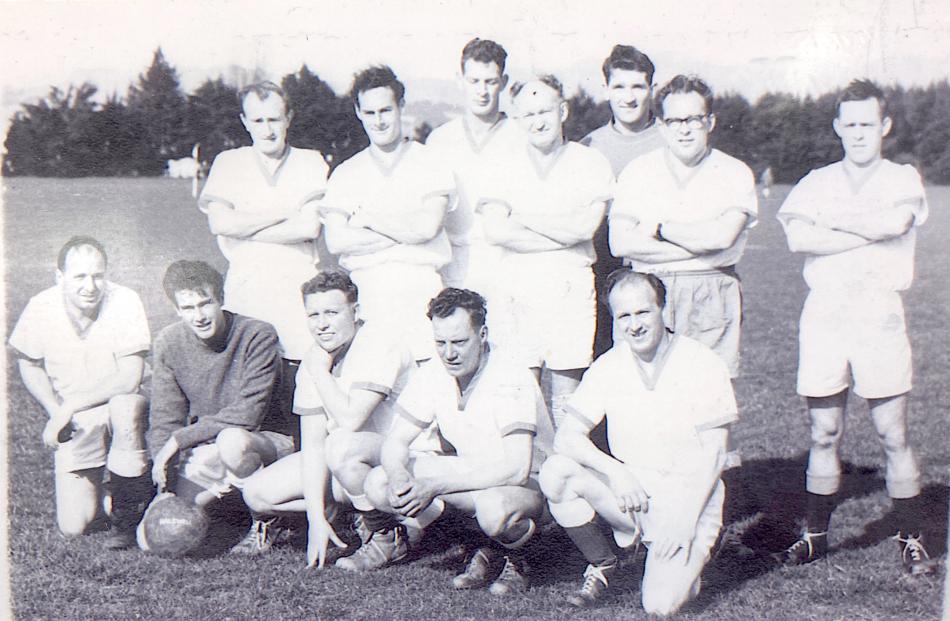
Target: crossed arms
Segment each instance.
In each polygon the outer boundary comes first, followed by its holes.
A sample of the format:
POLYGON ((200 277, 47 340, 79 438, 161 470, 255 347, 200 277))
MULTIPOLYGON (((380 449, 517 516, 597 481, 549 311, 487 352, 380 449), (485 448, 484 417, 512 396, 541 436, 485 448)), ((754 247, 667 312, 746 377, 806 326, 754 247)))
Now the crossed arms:
POLYGON ((433 194, 424 198, 420 204, 409 209, 382 209, 359 207, 352 213, 330 206, 325 206, 322 211, 326 225, 327 248, 334 254, 362 255, 374 253, 399 244, 415 245, 424 243, 432 239, 440 232, 450 198, 447 194, 433 194))
POLYGON ((630 258, 641 262, 653 264, 687 260, 731 248, 746 228, 750 215, 736 207, 725 211, 715 218, 690 222, 664 221, 657 225, 648 225, 632 215, 624 213, 612 213, 610 217, 609 242, 611 252, 614 256, 630 258), (661 230, 662 238, 655 236, 661 230))
POLYGON ((814 220, 800 214, 792 213, 779 214, 779 218, 784 226, 790 251, 818 255, 836 254, 874 243, 902 236, 914 226, 918 209, 922 199, 913 198, 868 212, 833 214, 814 220))
POLYGON ((518 252, 529 253, 543 252, 563 249, 591 239, 603 218, 606 208, 606 201, 595 201, 585 208, 566 213, 549 213, 529 214, 515 211, 505 202, 494 200, 488 200, 479 204, 476 209, 483 214, 485 235, 489 242, 518 252))

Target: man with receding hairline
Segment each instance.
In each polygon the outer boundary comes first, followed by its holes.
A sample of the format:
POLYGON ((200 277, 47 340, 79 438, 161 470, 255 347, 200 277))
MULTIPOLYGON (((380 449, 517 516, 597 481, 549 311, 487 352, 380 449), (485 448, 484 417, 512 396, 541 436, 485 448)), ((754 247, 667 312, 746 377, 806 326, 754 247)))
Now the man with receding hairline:
POLYGON ((281 358, 279 398, 268 417, 282 422, 286 433, 295 432, 290 415, 294 373, 310 342, 299 294, 299 285, 316 274, 318 264, 330 259, 329 255, 319 256, 317 239, 321 231, 316 202, 324 196, 329 169, 320 151, 292 147, 287 141, 287 132, 294 117, 287 96, 279 86, 268 81, 246 86, 239 93, 242 122, 251 139, 252 145, 220 152, 215 159, 199 198, 199 207, 207 217, 211 232, 216 235, 220 250, 229 263, 224 294, 230 311, 267 322, 277 330, 281 358))
POLYGON ((563 124, 569 112, 561 84, 552 76, 544 76, 514 85, 511 91, 517 121, 525 136, 526 144, 498 160, 493 171, 495 181, 481 201, 486 240, 498 247, 505 273, 500 273, 488 314, 496 314, 496 342, 514 350, 516 356, 539 375, 545 365, 551 372, 552 414, 556 424, 563 416, 563 400, 571 393, 591 360, 596 310, 592 265, 594 261, 593 236, 602 219, 612 191, 613 175, 608 161, 595 150, 563 139, 563 124))
POLYGON ((50 417, 43 431, 43 443, 55 451, 55 491, 56 517, 60 532, 69 537, 83 535, 102 510, 104 468, 109 471, 112 500, 112 533, 104 545, 112 550, 135 546, 134 530, 153 492, 148 475, 148 455, 145 449, 146 401, 138 392, 144 369, 144 358, 150 346, 150 336, 144 308, 136 292, 106 280, 107 256, 102 244, 92 237, 76 236, 67 241, 58 253, 56 285, 32 297, 17 322, 9 338, 24 385, 50 417))
POLYGON ((610 526, 619 547, 630 547, 644 541, 648 549, 641 587, 641 599, 646 613, 670 616, 700 592, 701 573, 721 529, 724 487, 720 477, 727 458, 728 426, 738 418, 736 404, 728 371, 722 360, 706 346, 686 336, 671 333, 663 321, 667 290, 657 276, 620 269, 608 276, 605 291, 614 322, 615 345, 591 365, 569 402, 569 414, 555 435, 554 452, 541 469, 540 483, 554 517, 589 562, 581 588, 568 601, 576 607, 593 606, 603 597, 618 566, 617 557, 597 522, 598 516, 610 526), (587 436, 604 419, 607 423, 609 449, 601 451, 587 436))

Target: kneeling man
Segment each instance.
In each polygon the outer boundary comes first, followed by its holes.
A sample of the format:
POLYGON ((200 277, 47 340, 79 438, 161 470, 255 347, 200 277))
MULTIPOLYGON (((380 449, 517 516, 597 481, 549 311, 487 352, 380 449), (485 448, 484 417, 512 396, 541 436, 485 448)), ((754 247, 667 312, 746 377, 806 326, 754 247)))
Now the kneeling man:
MULTIPOLYGON (((301 419, 301 450, 252 476, 243 490, 246 504, 256 513, 270 515, 306 511, 309 524, 308 565, 325 565, 329 541, 343 547, 331 524, 339 506, 351 506, 358 512, 356 529, 361 537, 361 547, 351 556, 337 559, 336 567, 358 571, 375 569, 404 558, 408 552, 407 531, 392 515, 375 510, 363 493, 365 479, 373 467, 379 465, 379 451, 393 418, 393 404, 417 366, 407 343, 391 330, 360 321, 357 287, 343 271, 326 270, 301 286, 309 328, 316 343, 305 355, 297 376, 293 410, 301 419)), ((438 446, 430 435, 418 441, 430 449, 438 446)))
POLYGON ((700 575, 721 528, 724 487, 719 478, 725 461, 728 426, 738 418, 728 367, 712 350, 692 339, 668 332, 662 317, 666 291, 657 276, 618 269, 606 281, 607 302, 615 322, 616 344, 592 364, 569 403, 570 414, 555 436, 555 454, 543 465, 540 480, 552 514, 589 561, 582 589, 568 600, 580 608, 594 603, 606 590, 610 575, 617 569, 617 557, 595 521, 597 514, 613 529, 616 541, 623 548, 643 540, 649 549, 641 588, 643 605, 647 613, 669 615, 699 593, 700 575), (606 416, 610 454, 598 451, 587 435, 606 416))
MULTIPOLYGON (((155 340, 148 444, 153 456, 153 479, 160 489, 166 488, 202 508, 234 487, 241 488, 244 479, 260 468, 293 451, 293 438, 276 432, 261 429, 279 373, 277 333, 270 324, 223 310, 223 276, 205 262, 181 260, 171 264, 166 271, 163 286, 181 321, 165 328, 155 340), (177 457, 177 467, 171 466, 177 457)), ((246 539, 234 549, 240 551, 254 540, 262 525, 254 522, 246 539)))
POLYGON ((397 402, 398 417, 381 450, 382 467, 374 469, 366 483, 367 495, 377 508, 409 517, 422 516, 430 522, 447 504, 474 518, 487 538, 471 558, 465 571, 452 580, 456 589, 475 588, 491 584, 489 591, 500 596, 527 587, 522 547, 532 537, 545 506, 535 475, 543 457, 544 438, 550 442, 552 430, 534 374, 488 349, 485 300, 475 292, 449 288, 430 301, 428 315, 431 319, 439 360, 428 361, 415 375, 397 402), (456 456, 411 453, 410 444, 434 421, 442 437, 456 448, 456 456))
POLYGON ((58 528, 65 536, 83 535, 99 513, 103 498, 103 466, 110 472, 113 533, 103 544, 110 549, 133 547, 135 527, 153 492, 148 476, 148 458, 145 445, 146 400, 138 391, 151 338, 143 306, 136 292, 106 280, 107 256, 102 244, 91 237, 77 236, 70 239, 59 252, 55 284, 29 300, 8 341, 18 358, 18 366, 24 385, 50 416, 42 435, 44 444, 55 451, 55 503, 58 528))

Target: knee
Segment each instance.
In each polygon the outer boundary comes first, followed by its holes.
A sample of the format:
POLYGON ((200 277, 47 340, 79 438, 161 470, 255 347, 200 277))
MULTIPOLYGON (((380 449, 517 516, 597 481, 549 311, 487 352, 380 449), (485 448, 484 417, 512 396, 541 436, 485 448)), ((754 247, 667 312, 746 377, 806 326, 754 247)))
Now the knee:
POLYGON ((146 419, 147 403, 146 399, 142 395, 134 394, 123 394, 114 396, 108 401, 109 415, 110 421, 113 427, 140 429, 144 431, 144 427, 146 419))
POLYGON ((339 473, 352 458, 354 453, 353 449, 354 443, 354 434, 344 431, 336 431, 329 436, 325 444, 325 457, 327 466, 331 472, 339 473))
POLYGON ((226 428, 219 432, 216 438, 215 443, 221 460, 229 470, 233 470, 233 468, 240 464, 244 458, 252 449, 252 437, 249 431, 239 428, 226 428))
POLYGON ((388 478, 383 468, 379 466, 371 470, 364 483, 364 492, 368 499, 374 507, 379 508, 388 506, 388 478))
POLYGON ((683 593, 678 593, 668 588, 662 588, 654 587, 652 588, 644 588, 642 595, 642 604, 645 611, 649 614, 659 616, 669 616, 677 612, 689 599, 689 592, 683 593))
POLYGON ((254 513, 260 514, 264 514, 268 513, 271 507, 271 503, 267 501, 266 492, 265 478, 252 476, 247 479, 243 485, 242 494, 243 499, 248 508, 254 513))
POLYGON ((560 502, 563 500, 564 490, 567 483, 576 467, 576 463, 569 458, 556 454, 549 457, 543 464, 539 474, 539 484, 545 497, 554 502, 560 502))
POLYGON ((84 516, 73 514, 67 515, 61 514, 57 516, 57 525, 60 532, 64 537, 72 538, 84 535, 89 523, 84 516))
POLYGON ((498 538, 509 529, 511 520, 517 510, 504 495, 495 490, 489 489, 480 494, 475 503, 476 518, 481 529, 489 538, 498 538))
POLYGON ((842 426, 839 422, 830 420, 813 420, 811 427, 811 435, 813 447, 824 449, 831 449, 837 446, 842 434, 842 426))

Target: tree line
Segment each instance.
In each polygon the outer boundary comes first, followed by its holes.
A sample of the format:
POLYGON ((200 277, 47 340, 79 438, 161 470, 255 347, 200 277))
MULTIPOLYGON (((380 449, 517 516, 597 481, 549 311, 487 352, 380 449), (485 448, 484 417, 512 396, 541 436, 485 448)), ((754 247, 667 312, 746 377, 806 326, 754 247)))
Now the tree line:
MULTIPOLYGON (((64 90, 54 87, 38 103, 24 103, 11 119, 2 167, 3 175, 67 177, 94 176, 147 176, 163 174, 167 160, 189 156, 195 143, 201 144, 201 159, 209 163, 218 152, 250 143, 240 121, 236 87, 221 78, 208 79, 190 94, 183 93, 177 73, 158 48, 151 64, 129 88, 124 98, 112 93, 104 103, 96 103, 97 86, 87 83, 64 90)), ((777 183, 794 183, 811 169, 841 159, 841 146, 831 127, 837 93, 832 91, 816 98, 769 92, 752 103, 740 95, 728 93, 717 96, 713 104, 718 123, 712 135, 712 145, 748 163, 759 175, 768 167, 777 183)), ((886 158, 915 165, 930 183, 950 183, 950 84, 946 80, 923 87, 887 87, 893 129, 883 145, 886 158)), ((347 96, 340 96, 304 64, 298 72, 284 76, 280 83, 286 91, 295 115, 289 131, 289 142, 299 147, 319 149, 334 166, 368 144, 347 96)), ((565 130, 568 139, 577 140, 609 120, 607 102, 598 102, 582 90, 569 99, 571 112, 565 130)), ((415 136, 424 139, 432 125, 425 121, 415 136)))

